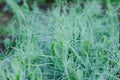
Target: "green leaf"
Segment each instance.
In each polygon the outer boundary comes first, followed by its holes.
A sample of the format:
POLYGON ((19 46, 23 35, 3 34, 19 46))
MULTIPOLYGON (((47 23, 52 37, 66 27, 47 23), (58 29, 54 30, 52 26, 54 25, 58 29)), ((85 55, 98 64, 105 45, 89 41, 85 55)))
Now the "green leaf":
POLYGON ((51 46, 51 53, 54 57, 55 55, 55 45, 53 43, 51 46))
POLYGON ((85 54, 86 55, 88 55, 88 53, 91 47, 91 44, 89 40, 84 40, 86 41, 82 42, 81 47, 81 52, 85 54))
POLYGON ((8 51, 11 46, 12 48, 12 41, 8 38, 4 40, 5 47, 8 51))
POLYGON ((77 77, 78 79, 76 80, 83 80, 83 71, 79 69, 77 69, 77 77))
POLYGON ((55 55, 57 55, 60 59, 62 57, 63 51, 63 43, 61 42, 59 42, 55 44, 55 55))

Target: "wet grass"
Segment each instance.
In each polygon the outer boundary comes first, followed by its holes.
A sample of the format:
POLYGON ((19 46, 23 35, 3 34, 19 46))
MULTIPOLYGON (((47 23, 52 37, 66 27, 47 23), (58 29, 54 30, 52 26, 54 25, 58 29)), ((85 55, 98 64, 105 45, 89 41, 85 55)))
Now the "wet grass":
MULTIPOLYGON (((120 78, 120 53, 118 48, 119 46, 119 25, 120 27, 117 17, 117 9, 120 7, 118 6, 113 7, 109 2, 107 5, 107 9, 105 13, 101 10, 101 5, 100 3, 95 1, 91 2, 85 4, 84 9, 78 4, 73 4, 68 7, 64 2, 64 6, 62 3, 57 6, 53 6, 53 10, 49 10, 45 13, 41 11, 36 7, 34 7, 33 11, 29 11, 25 5, 26 9, 26 10, 18 6, 13 2, 9 0, 8 0, 8 4, 10 5, 14 12, 15 16, 13 22, 8 26, 11 26, 13 30, 12 35, 17 37, 15 41, 16 45, 14 46, 12 51, 8 51, 10 55, 2 60, 0 62, 0 80, 56 80, 119 80, 120 78)), ((8 39, 5 43, 6 43, 6 48, 9 47, 10 43, 8 39)))

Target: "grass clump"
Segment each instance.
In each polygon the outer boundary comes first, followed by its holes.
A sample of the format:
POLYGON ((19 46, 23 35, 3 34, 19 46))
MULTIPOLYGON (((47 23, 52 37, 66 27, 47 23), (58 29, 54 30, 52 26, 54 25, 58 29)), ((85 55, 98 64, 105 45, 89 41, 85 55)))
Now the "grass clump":
MULTIPOLYGON (((117 8, 115 8, 109 4, 108 8, 105 14, 102 13, 101 6, 99 2, 93 1, 94 2, 86 3, 84 9, 77 4, 73 4, 68 7, 68 6, 61 4, 45 13, 36 9, 32 11, 23 12, 21 9, 17 10, 13 10, 17 16, 18 17, 14 20, 16 21, 11 24, 17 24, 17 30, 16 30, 18 37, 16 41, 16 46, 14 47, 14 51, 10 52, 10 54, 14 54, 11 56, 6 58, 0 62, 0 79, 3 80, 38 80, 119 80, 120 78, 120 59, 119 61, 120 56, 118 48, 119 44, 118 45, 119 29, 119 23, 117 18, 117 14, 116 12, 117 8)), ((13 4, 15 3, 9 2, 13 4)), ((17 4, 16 7, 18 7, 17 4)))

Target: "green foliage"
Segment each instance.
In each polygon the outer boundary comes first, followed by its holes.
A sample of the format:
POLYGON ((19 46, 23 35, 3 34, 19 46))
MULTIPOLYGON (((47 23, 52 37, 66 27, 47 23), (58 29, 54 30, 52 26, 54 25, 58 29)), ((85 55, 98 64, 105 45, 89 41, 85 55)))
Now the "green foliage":
POLYGON ((45 4, 46 2, 46 0, 26 0, 28 4, 29 2, 31 4, 35 2, 42 4, 45 4))
POLYGON ((9 39, 5 39, 4 42, 5 47, 8 53, 9 52, 11 51, 9 50, 12 46, 12 41, 9 39))
POLYGON ((110 2, 111 3, 119 3, 119 0, 101 0, 105 3, 109 2, 108 3, 110 2))
POLYGON ((8 28, 0 27, 0 35, 2 36, 6 35, 10 33, 10 29, 8 28))
POLYGON ((0 3, 4 2, 6 0, 0 0, 0 3))
MULTIPOLYGON (((107 10, 105 14, 102 13, 100 2, 94 1, 86 4, 84 8, 84 9, 79 6, 79 4, 73 4, 68 7, 68 6, 61 3, 62 7, 58 5, 59 6, 52 7, 54 8, 45 13, 36 8, 35 10, 31 11, 30 12, 27 8, 25 9, 16 5, 16 3, 11 0, 7 0, 8 3, 11 7, 14 12, 15 15, 13 23, 12 22, 10 26, 17 27, 15 31, 15 32, 18 37, 16 40, 16 46, 14 47, 14 51, 10 52, 8 50, 9 54, 15 54, 3 59, 0 63, 0 80, 24 80, 28 79, 33 80, 119 80, 119 75, 118 73, 120 69, 120 59, 119 61, 120 56, 118 48, 119 24, 116 14, 116 6, 113 7, 110 3, 107 10)), ((9 48, 11 44, 11 40, 7 39, 4 41, 6 48, 9 48)))

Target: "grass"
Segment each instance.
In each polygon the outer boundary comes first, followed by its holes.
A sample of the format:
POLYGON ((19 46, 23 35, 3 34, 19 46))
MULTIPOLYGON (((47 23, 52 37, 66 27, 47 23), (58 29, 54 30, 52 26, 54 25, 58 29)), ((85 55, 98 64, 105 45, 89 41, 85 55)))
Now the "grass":
POLYGON ((56 7, 54 7, 54 5, 52 10, 48 10, 47 13, 40 11, 36 6, 33 11, 29 11, 24 10, 19 7, 13 2, 9 0, 8 0, 8 4, 10 5, 14 12, 15 16, 14 21, 8 26, 14 27, 13 30, 13 36, 17 36, 16 41, 16 45, 10 53, 9 51, 9 56, 0 61, 0 80, 119 80, 120 78, 120 53, 118 48, 119 46, 119 23, 117 18, 117 14, 116 12, 119 7, 119 6, 114 7, 109 3, 107 4, 108 8, 105 13, 102 12, 100 3, 95 1, 91 2, 85 4, 85 8, 84 9, 77 4, 73 4, 68 7, 68 6, 61 4, 60 4, 56 7))

